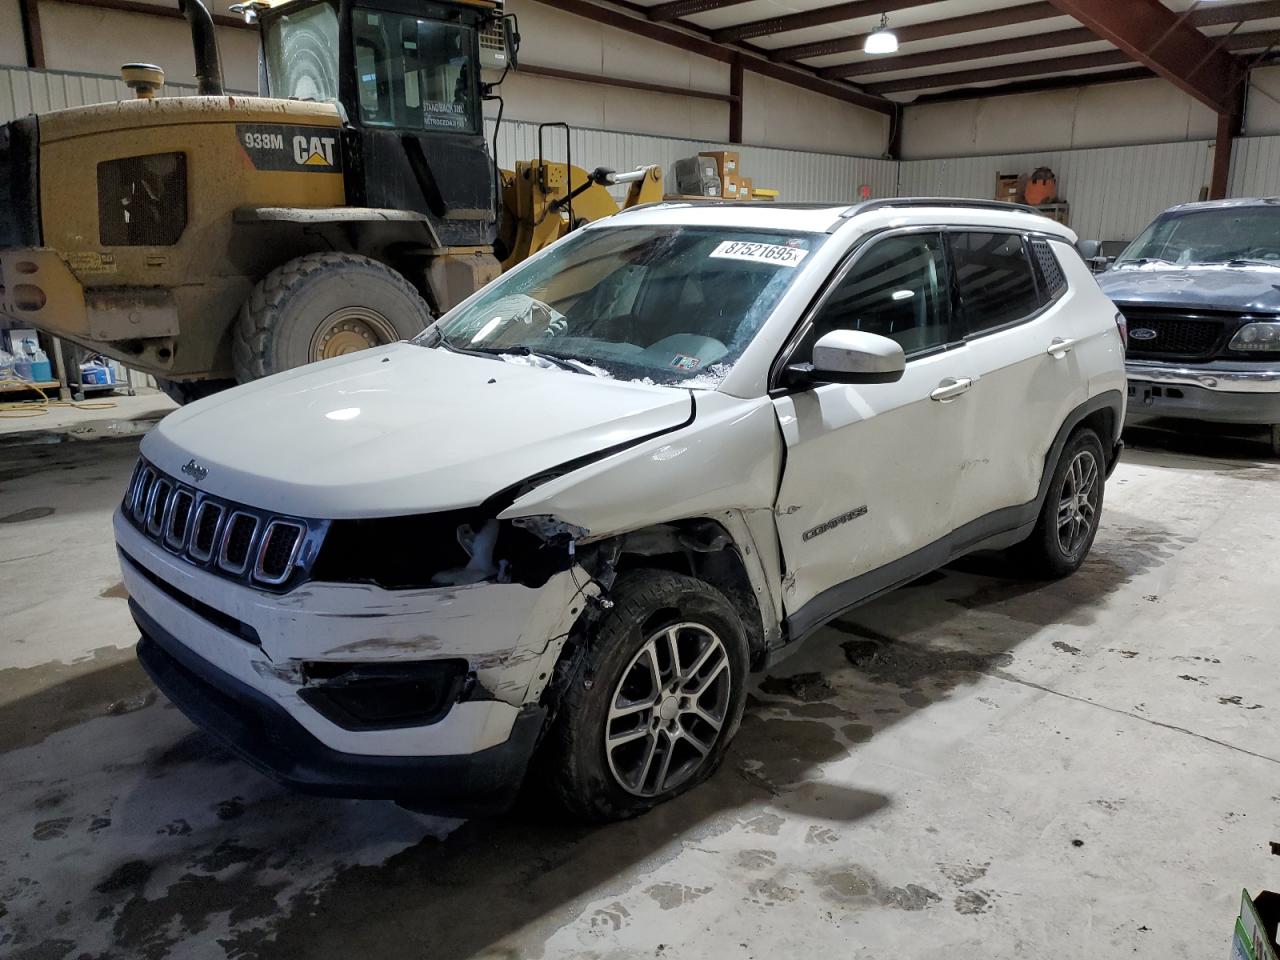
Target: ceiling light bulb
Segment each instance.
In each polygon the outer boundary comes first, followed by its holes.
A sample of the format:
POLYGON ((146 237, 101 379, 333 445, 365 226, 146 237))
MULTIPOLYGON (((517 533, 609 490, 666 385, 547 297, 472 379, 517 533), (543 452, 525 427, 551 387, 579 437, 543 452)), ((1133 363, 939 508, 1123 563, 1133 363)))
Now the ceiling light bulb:
POLYGON ((865 54, 878 55, 896 53, 899 45, 897 36, 888 27, 887 14, 882 14, 880 26, 875 30, 866 36, 863 49, 865 54))

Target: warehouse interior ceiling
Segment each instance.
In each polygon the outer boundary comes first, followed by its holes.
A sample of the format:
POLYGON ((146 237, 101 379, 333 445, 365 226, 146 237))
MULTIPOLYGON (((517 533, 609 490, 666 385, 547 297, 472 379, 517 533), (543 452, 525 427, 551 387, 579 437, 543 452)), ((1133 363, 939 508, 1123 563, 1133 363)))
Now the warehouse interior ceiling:
POLYGON ((1280 0, 1051 0, 861 0, 834 4, 824 0, 634 0, 607 5, 574 0, 569 8, 626 9, 651 38, 655 28, 711 44, 890 102, 911 103, 1162 75, 1220 112, 1236 112, 1223 98, 1238 96, 1243 68, 1270 58, 1280 42, 1280 0), (883 13, 901 43, 897 54, 870 56, 862 51, 865 36, 878 26, 883 13))

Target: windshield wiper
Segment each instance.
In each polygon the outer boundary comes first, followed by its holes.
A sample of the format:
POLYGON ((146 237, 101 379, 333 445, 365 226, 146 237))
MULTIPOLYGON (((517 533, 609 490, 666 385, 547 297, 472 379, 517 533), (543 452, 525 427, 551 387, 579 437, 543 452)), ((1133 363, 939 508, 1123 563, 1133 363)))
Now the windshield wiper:
POLYGON ((1254 265, 1272 267, 1280 267, 1280 261, 1271 261, 1253 258, 1233 258, 1224 262, 1224 265, 1231 266, 1249 266, 1254 265))
POLYGON ((1138 258, 1120 261, 1115 266, 1141 266, 1150 263, 1163 263, 1173 265, 1178 265, 1174 262, 1161 257, 1142 257, 1138 258))
POLYGON ((525 343, 499 347, 471 347, 463 348, 451 345, 451 348, 462 352, 490 356, 524 356, 543 360, 552 364, 558 368, 585 375, 595 376, 594 370, 599 368, 592 361, 574 356, 553 354, 534 350, 525 343))

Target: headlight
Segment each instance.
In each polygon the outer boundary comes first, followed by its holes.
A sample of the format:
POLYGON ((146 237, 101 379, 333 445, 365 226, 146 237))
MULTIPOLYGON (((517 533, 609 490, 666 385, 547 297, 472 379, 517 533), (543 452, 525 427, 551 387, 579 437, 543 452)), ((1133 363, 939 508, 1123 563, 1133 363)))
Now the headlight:
POLYGON ((1238 331, 1229 344, 1229 349, 1237 351, 1254 352, 1280 352, 1280 322, 1253 322, 1245 325, 1238 331))

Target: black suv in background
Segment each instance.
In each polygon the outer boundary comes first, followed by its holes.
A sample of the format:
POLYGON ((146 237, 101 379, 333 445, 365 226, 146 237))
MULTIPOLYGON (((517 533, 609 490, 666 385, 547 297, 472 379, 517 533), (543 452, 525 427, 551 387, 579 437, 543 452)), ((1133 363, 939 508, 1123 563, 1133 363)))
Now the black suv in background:
POLYGON ((1164 212, 1097 278, 1102 289, 1116 304, 1127 320, 1129 340, 1126 368, 1129 385, 1128 421, 1165 417, 1268 426, 1272 454, 1280 457, 1280 198, 1184 203, 1164 212))

